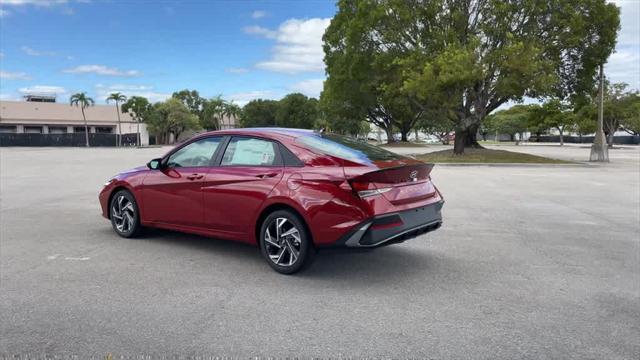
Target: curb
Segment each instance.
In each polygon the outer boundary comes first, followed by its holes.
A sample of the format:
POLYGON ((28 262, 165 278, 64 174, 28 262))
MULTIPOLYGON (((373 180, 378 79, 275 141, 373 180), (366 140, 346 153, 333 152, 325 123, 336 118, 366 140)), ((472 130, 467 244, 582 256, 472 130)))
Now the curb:
POLYGON ((574 162, 572 163, 561 164, 553 163, 434 163, 437 168, 437 166, 452 167, 463 167, 474 166, 497 167, 597 167, 601 164, 596 164, 580 162, 574 162))

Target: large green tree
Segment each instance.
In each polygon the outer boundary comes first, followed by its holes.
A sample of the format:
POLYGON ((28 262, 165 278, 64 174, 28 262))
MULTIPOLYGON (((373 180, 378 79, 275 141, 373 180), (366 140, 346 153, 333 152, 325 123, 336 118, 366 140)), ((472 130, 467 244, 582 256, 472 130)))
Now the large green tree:
POLYGON ((158 137, 158 143, 168 143, 170 140, 170 135, 174 134, 174 140, 177 140, 182 133, 187 130, 200 128, 199 118, 190 112, 188 108, 179 100, 175 98, 170 98, 164 102, 157 103, 152 106, 151 115, 148 121, 149 131, 158 137))
POLYGON ((318 103, 317 99, 310 98, 300 93, 292 93, 287 95, 279 101, 278 107, 275 118, 277 126, 286 127, 308 129, 312 129, 316 121, 319 116, 318 103))
MULTIPOLYGON (((541 97, 554 96, 564 99, 574 93, 590 89, 593 84, 597 66, 605 61, 614 48, 619 21, 619 8, 604 0, 381 0, 343 0, 338 2, 338 11, 325 35, 325 59, 328 75, 324 90, 339 104, 361 115, 363 108, 372 111, 387 110, 387 100, 399 98, 423 111, 433 107, 445 107, 454 112, 456 135, 454 152, 462 155, 465 146, 477 146, 476 134, 485 117, 507 101, 519 101, 526 97, 541 97), (398 73, 403 77, 402 85, 398 86, 398 73), (387 94, 404 95, 386 98, 387 94)), ((419 111, 404 110, 404 116, 392 118, 412 119, 421 117, 419 111)))
POLYGON ((202 105, 202 111, 199 113, 200 123, 203 128, 209 130, 215 130, 220 129, 221 124, 224 114, 224 110, 225 102, 220 96, 212 98, 203 100, 202 105))
POLYGON ((203 105, 206 100, 200 96, 199 91, 193 90, 183 89, 172 94, 172 97, 177 99, 181 101, 188 109, 192 114, 199 115, 202 110, 203 105))
POLYGON ((640 95, 637 91, 636 93, 630 96, 628 100, 627 116, 623 119, 621 125, 622 129, 630 134, 635 135, 640 135, 640 95))
POLYGON ((151 105, 146 97, 138 96, 131 96, 126 102, 121 105, 121 110, 123 113, 127 113, 136 121, 137 125, 137 145, 141 147, 140 128, 140 123, 143 123, 147 121, 151 113, 151 105))
POLYGON ((278 110, 278 101, 274 100, 256 99, 250 101, 243 107, 240 119, 240 123, 242 127, 268 127, 276 125, 276 114, 278 110))
POLYGON ((542 117, 542 124, 549 128, 557 130, 559 135, 560 146, 564 146, 564 135, 567 130, 573 129, 576 123, 576 117, 568 104, 564 103, 558 99, 551 99, 542 105, 541 110, 535 113, 538 116, 542 117))
POLYGON ((595 133, 597 129, 597 119, 593 118, 589 113, 583 110, 580 110, 575 113, 575 117, 574 132, 577 133, 580 139, 580 143, 582 143, 582 138, 583 136, 595 133))
POLYGON ((88 147, 90 146, 89 139, 89 129, 85 113, 85 109, 95 104, 95 101, 84 92, 74 94, 70 96, 70 105, 80 107, 85 126, 85 138, 86 142, 85 146, 88 147))
POLYGON ((527 121, 527 128, 530 133, 535 135, 536 142, 539 142, 542 134, 548 131, 549 127, 544 121, 543 110, 541 105, 537 104, 530 104, 528 108, 529 110, 529 115, 527 121))
POLYGON ((223 107, 223 122, 222 126, 226 126, 226 128, 231 128, 238 125, 242 112, 242 108, 238 105, 231 101, 225 101, 223 107), (228 124, 224 124, 225 118, 228 124))
MULTIPOLYGON (((612 147, 615 132, 621 129, 638 129, 640 101, 640 93, 637 91, 632 91, 628 90, 628 84, 624 83, 609 83, 607 80, 604 87, 603 116, 604 133, 606 134, 608 146, 612 147)), ((577 101, 578 113, 582 116, 597 122, 597 103, 598 99, 597 90, 594 89, 591 94, 581 98, 577 101)), ((634 134, 633 130, 627 132, 634 134)))
MULTIPOLYGON (((414 97, 409 97, 403 90, 403 66, 397 62, 406 54, 405 46, 398 46, 380 38, 380 34, 391 25, 387 11, 393 6, 387 1, 345 1, 338 2, 339 11, 332 20, 323 37, 327 78, 320 98, 326 107, 332 109, 332 116, 345 120, 349 119, 357 125, 360 121, 365 120, 383 129, 386 133, 389 142, 394 141, 394 128, 400 130, 402 140, 407 140, 407 136, 424 111, 414 97)), ((429 6, 422 4, 417 11, 429 6)))
POLYGON ((531 114, 531 107, 528 105, 516 105, 508 109, 499 111, 486 117, 486 122, 487 130, 492 133, 503 134, 508 134, 512 141, 516 140, 516 145, 523 140, 523 135, 525 131, 527 131, 531 114), (516 139, 516 135, 520 136, 516 139))

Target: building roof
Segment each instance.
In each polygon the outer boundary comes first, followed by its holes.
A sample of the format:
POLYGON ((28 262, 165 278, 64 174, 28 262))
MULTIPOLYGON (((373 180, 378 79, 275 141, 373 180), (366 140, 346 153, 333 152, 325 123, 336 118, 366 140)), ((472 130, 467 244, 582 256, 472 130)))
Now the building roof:
MULTIPOLYGON (((84 122, 80 108, 76 106, 72 106, 66 103, 29 102, 27 101, 0 101, 0 122, 5 123, 69 123, 84 122)), ((95 105, 85 109, 85 114, 88 122, 94 124, 114 124, 118 121, 115 105, 95 105)), ((122 122, 135 122, 128 113, 121 113, 120 118, 122 122)))

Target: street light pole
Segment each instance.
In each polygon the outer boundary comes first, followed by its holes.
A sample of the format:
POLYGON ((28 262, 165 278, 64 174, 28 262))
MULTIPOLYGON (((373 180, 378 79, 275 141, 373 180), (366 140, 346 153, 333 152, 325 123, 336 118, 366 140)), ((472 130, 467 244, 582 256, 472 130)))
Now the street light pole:
POLYGON ((603 105, 604 87, 603 64, 601 64, 599 68, 599 85, 598 108, 598 119, 597 130, 595 135, 594 142, 591 148, 590 161, 595 162, 609 162, 608 148, 603 128, 603 105))

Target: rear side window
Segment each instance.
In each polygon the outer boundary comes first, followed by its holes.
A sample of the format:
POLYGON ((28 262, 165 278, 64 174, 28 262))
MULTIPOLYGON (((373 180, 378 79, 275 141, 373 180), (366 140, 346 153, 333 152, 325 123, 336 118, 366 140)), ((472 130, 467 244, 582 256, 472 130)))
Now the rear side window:
POLYGON ((325 134, 321 135, 304 135, 295 140, 319 152, 350 161, 361 163, 369 163, 373 161, 379 161, 405 159, 402 156, 373 145, 347 137, 333 134, 325 134))
POLYGON ((287 148, 284 145, 280 144, 280 151, 282 155, 284 165, 287 167, 300 167, 304 166, 304 163, 295 155, 287 148))
POLYGON ((280 165, 279 150, 276 143, 266 140, 254 138, 234 137, 229 143, 223 156, 221 166, 271 166, 280 165))

